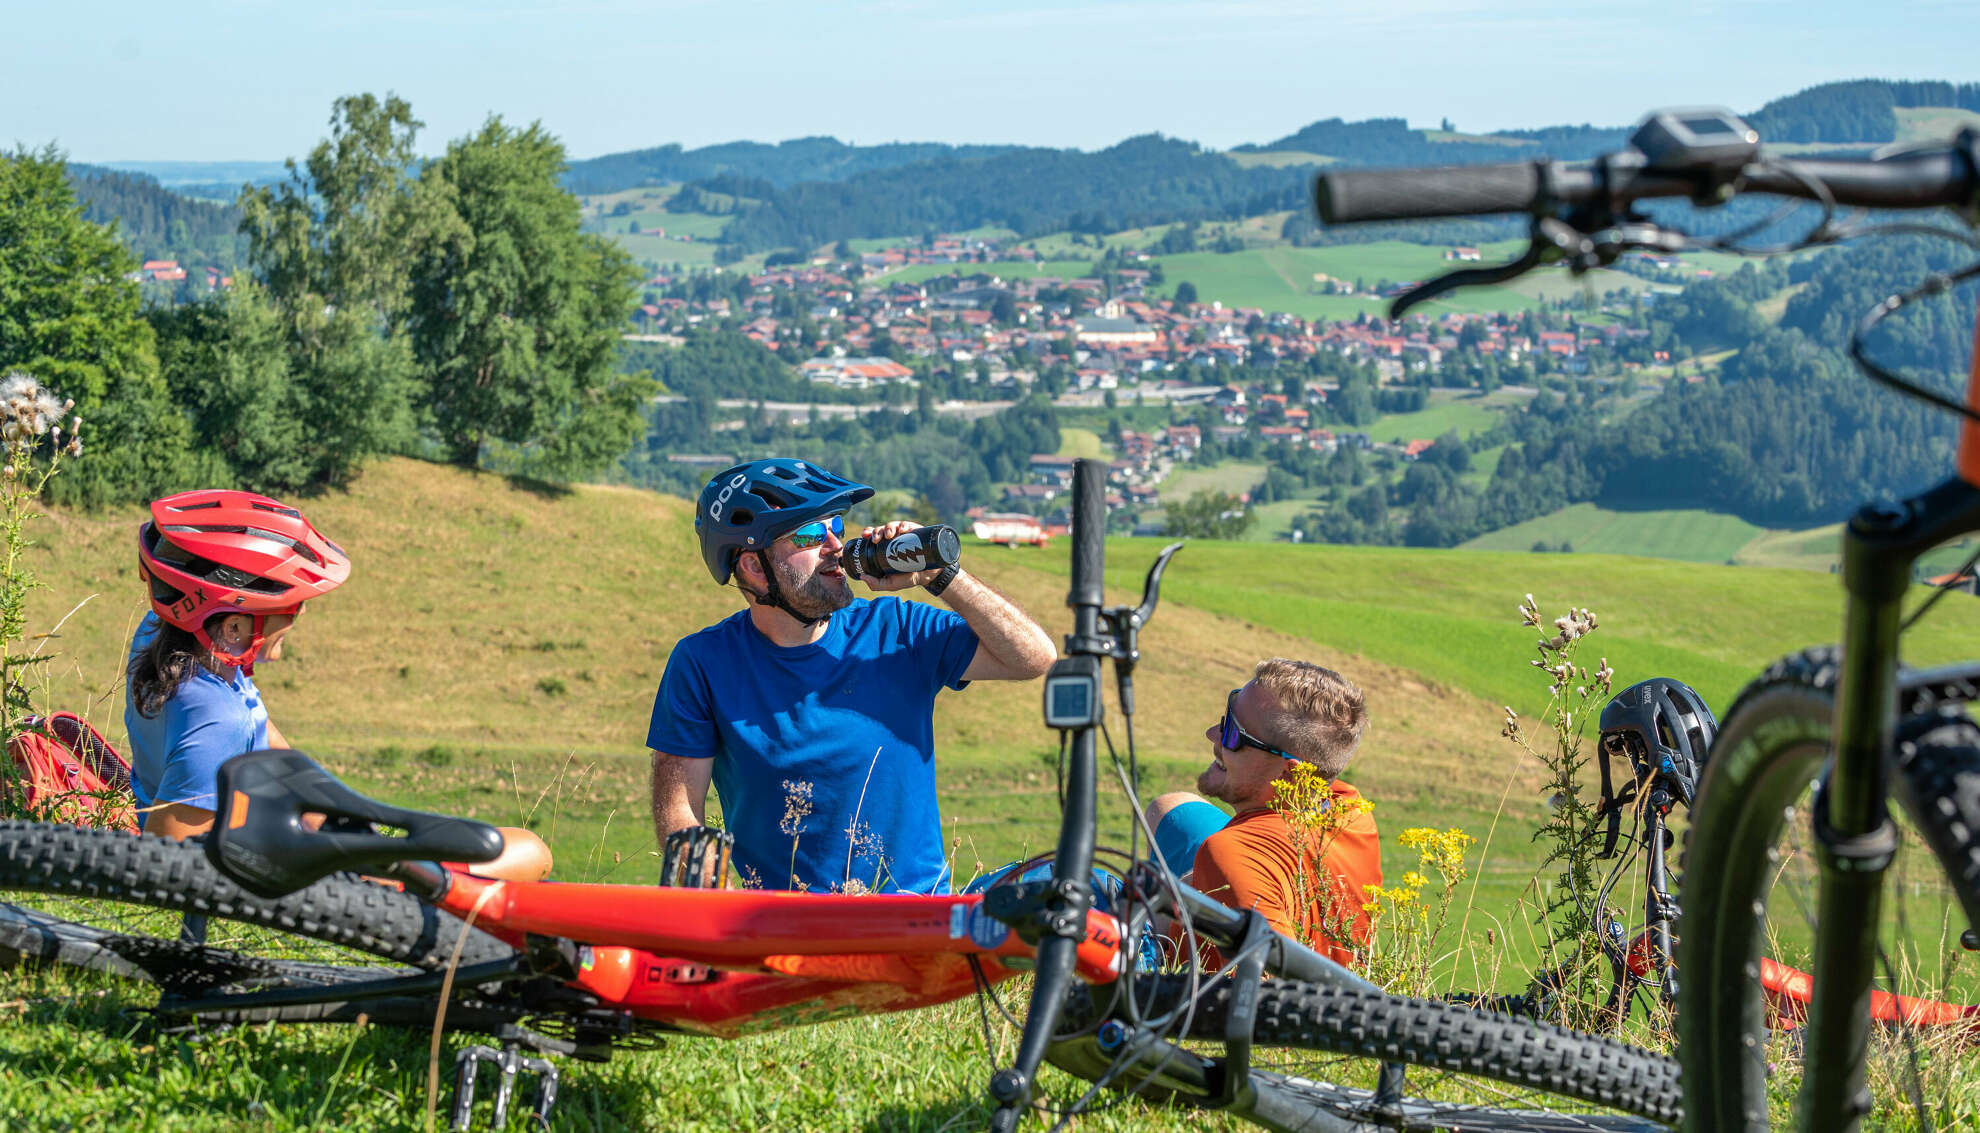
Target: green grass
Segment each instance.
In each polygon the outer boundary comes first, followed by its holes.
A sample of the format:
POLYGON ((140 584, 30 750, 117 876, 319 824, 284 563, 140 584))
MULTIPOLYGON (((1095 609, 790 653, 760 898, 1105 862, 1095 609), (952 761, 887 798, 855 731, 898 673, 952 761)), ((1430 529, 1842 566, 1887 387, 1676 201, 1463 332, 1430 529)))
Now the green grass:
POLYGON ((1179 466, 1160 486, 1160 498, 1165 501, 1185 501, 1199 491, 1221 491, 1236 495, 1247 493, 1263 481, 1268 467, 1262 463, 1229 461, 1203 467, 1194 463, 1179 466))
POLYGON ((1462 545, 1466 549, 1501 551, 1527 550, 1538 540, 1554 546, 1566 541, 1577 552, 1626 554, 1709 563, 1733 562, 1738 552, 1765 530, 1734 516, 1694 509, 1675 510, 1616 511, 1585 503, 1572 505, 1554 513, 1482 535, 1462 545))
POLYGON ((1298 151, 1281 151, 1231 152, 1224 156, 1242 168, 1285 168, 1321 166, 1337 163, 1338 158, 1298 151))
POLYGON ((1320 500, 1313 498, 1296 498, 1274 501, 1253 506, 1254 522, 1244 535, 1245 540, 1251 542, 1273 542, 1285 540, 1294 520, 1322 505, 1320 500))
POLYGON ((1061 443, 1056 455, 1095 459, 1108 457, 1110 453, 1109 447, 1099 433, 1089 429, 1062 426, 1060 431, 1061 443))
MULTIPOLYGON (((673 641, 737 608, 732 593, 711 586, 694 552, 688 502, 614 487, 556 488, 399 459, 370 464, 352 490, 307 500, 310 517, 353 553, 350 584, 311 607, 284 658, 256 675, 285 734, 359 789, 398 803, 532 826, 558 853, 558 878, 649 883, 655 872, 643 740, 653 690, 673 641)), ((1260 656, 1299 656, 1346 672, 1366 689, 1372 721, 1350 778, 1375 802, 1395 874, 1408 867, 1391 839, 1407 825, 1461 826, 1482 837, 1497 824, 1461 957, 1505 987, 1520 982, 1538 852, 1526 837, 1543 810, 1534 769, 1498 736, 1501 703, 1531 715, 1544 695, 1513 607, 1529 591, 1550 615, 1572 604, 1594 607, 1602 621, 1585 654, 1606 656, 1622 682, 1660 673, 1688 679, 1722 710, 1743 681, 1775 655, 1835 636, 1840 593, 1826 574, 1626 558, 1194 541, 1171 567, 1157 619, 1142 633, 1135 732, 1145 791, 1186 786, 1207 758, 1203 730, 1260 656)), ((127 994, 0 973, 0 1109, 16 1127, 188 1129, 417 1128, 423 1124, 424 1039, 339 1028, 249 1027, 197 1044, 144 1031, 127 994)), ((985 1059, 971 1004, 906 1016, 861 1020, 730 1043, 682 1039, 662 1054, 623 1056, 604 1066, 566 1064, 563 1129, 942 1129, 980 1126, 985 1059)), ((1058 824, 1051 735, 1037 725, 1037 685, 987 683, 936 701, 940 797, 960 876, 1050 846, 1058 824)), ((115 742, 123 742, 117 672, 142 605, 127 557, 138 510, 56 515, 34 560, 50 589, 35 598, 29 625, 49 626, 88 596, 63 629, 44 704, 87 710, 115 742)), ((1062 633, 1070 541, 1039 548, 970 547, 968 566, 1062 633)), ((1907 639, 1910 658, 1923 665, 1964 654, 1980 634, 1980 603, 1951 604, 1907 639)), ((1161 540, 1109 540, 1108 601, 1131 599, 1161 540)), ((1159 1114, 1134 1106, 1080 1123, 1079 1129, 1196 1129, 1203 1114, 1159 1114)), ((1105 791, 1102 841, 1126 842, 1119 791, 1105 791)), ((1253 466, 1232 464, 1207 476, 1256 477, 1253 466)))
MULTIPOLYGON (((1219 301, 1230 307, 1252 307, 1295 314, 1305 318, 1350 319, 1361 313, 1378 314, 1386 309, 1388 301, 1369 293, 1325 296, 1314 276, 1319 273, 1372 289, 1381 281, 1425 280, 1462 265, 1444 260, 1445 246, 1386 242, 1306 248, 1286 246, 1262 247, 1234 253, 1196 252, 1159 257, 1166 282, 1158 291, 1166 299, 1180 281, 1193 282, 1203 302, 1219 301)), ((1469 289, 1434 301, 1428 310, 1475 313, 1530 310, 1542 301, 1581 294, 1584 285, 1560 272, 1538 272, 1508 286, 1469 289)), ((1643 282, 1618 272, 1603 272, 1589 277, 1597 294, 1612 289, 1641 289, 1643 282)), ((1511 240, 1481 247, 1487 261, 1514 258, 1523 246, 1511 240)))
POLYGON ((1436 439, 1454 428, 1464 438, 1502 423, 1504 408, 1524 399, 1514 395, 1497 393, 1483 397, 1462 395, 1454 391, 1433 390, 1431 402, 1423 410, 1381 416, 1366 428, 1350 431, 1364 431, 1375 441, 1406 443, 1416 439, 1436 439))
POLYGON ((915 264, 867 277, 867 284, 911 283, 953 274, 964 277, 979 274, 990 274, 1008 279, 1038 276, 1050 276, 1067 279, 1084 277, 1091 272, 1091 261, 1071 259, 1033 262, 1014 261, 950 264, 915 264))

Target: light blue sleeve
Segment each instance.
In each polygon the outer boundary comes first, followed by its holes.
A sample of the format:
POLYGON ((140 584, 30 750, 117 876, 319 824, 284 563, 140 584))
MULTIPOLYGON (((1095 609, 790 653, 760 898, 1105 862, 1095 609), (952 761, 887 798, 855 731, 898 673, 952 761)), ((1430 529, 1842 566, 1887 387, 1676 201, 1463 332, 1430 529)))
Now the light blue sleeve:
MULTIPOLYGON (((215 777, 219 764, 254 747, 257 732, 250 709, 236 696, 197 679, 187 681, 163 709, 168 740, 164 770, 153 804, 177 803, 208 810, 216 810, 215 777)), ((265 744, 265 731, 259 733, 265 744)))

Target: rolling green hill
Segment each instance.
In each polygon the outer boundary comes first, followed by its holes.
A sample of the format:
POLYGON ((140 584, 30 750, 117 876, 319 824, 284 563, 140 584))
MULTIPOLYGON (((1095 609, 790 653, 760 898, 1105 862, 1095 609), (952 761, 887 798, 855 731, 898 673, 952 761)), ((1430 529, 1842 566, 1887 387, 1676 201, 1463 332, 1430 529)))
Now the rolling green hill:
MULTIPOLYGON (((285 733, 359 788, 396 802, 533 826, 553 845, 561 878, 649 882, 654 873, 643 739, 653 688, 674 640, 737 608, 733 593, 711 585, 694 551, 688 501, 617 487, 561 489, 402 459, 371 464, 350 492, 304 501, 312 518, 353 554, 353 580, 312 607, 290 638, 289 656, 256 675, 285 733)), ((1157 617, 1143 635, 1135 732, 1145 790, 1184 786, 1205 761, 1204 729, 1260 656, 1300 656, 1347 672, 1367 690, 1372 723, 1350 778, 1375 802, 1382 829, 1459 825, 1492 841, 1473 852, 1479 882, 1466 944, 1500 965, 1477 979, 1518 987, 1532 955, 1531 894, 1539 853, 1526 836, 1543 810, 1533 766, 1497 735, 1504 703, 1530 715, 1544 696, 1514 607, 1530 591, 1549 614, 1587 604, 1602 620, 1583 657, 1606 656, 1623 682, 1658 673, 1684 676, 1722 708, 1749 673, 1775 655, 1834 634, 1835 581, 1808 571, 1726 568, 1607 555, 1549 555, 1199 542, 1174 560, 1157 617)), ((386 1029, 245 1028, 203 1043, 130 1035, 130 992, 0 972, 0 1004, 17 1010, 0 1032, 0 1106, 37 1126, 112 1127, 111 1110, 150 1106, 163 1129, 237 1128, 248 1113, 269 1115, 265 1127, 422 1128, 427 1038, 386 1029), (50 1092, 54 1079, 90 1087, 50 1092)), ((564 1066, 562 1124, 584 1129, 945 1129, 979 1119, 984 1058, 973 1004, 874 1018, 729 1043, 683 1037, 661 1052, 564 1066)), ((1039 725, 1035 684, 983 684, 937 702, 942 802, 960 875, 1045 847, 1057 823, 1052 740, 1039 725)), ((119 669, 130 630, 144 609, 128 549, 139 512, 49 516, 34 560, 48 586, 31 609, 30 627, 61 625, 47 703, 88 711, 121 742, 119 669)), ((1070 542, 1041 549, 969 546, 966 563, 1062 633, 1070 542)), ((1980 603, 1947 603, 1943 618, 1914 636, 1912 658, 1924 664, 1960 653, 1980 632, 1980 603)), ((1226 1130, 1220 1118, 1131 1107, 1082 1121, 1082 1130, 1226 1130)), ((1109 600, 1132 598, 1160 540, 1109 540, 1109 600)), ((1124 818, 1110 789, 1102 841, 1125 843, 1124 818)))
MULTIPOLYGON (((670 643, 736 608, 733 594, 710 586, 694 553, 687 501, 628 489, 584 486, 565 492, 403 460, 371 465, 354 491, 310 502, 310 515, 354 554, 353 582, 309 610, 286 661, 263 668, 260 680, 284 732, 369 787, 537 826, 581 876, 619 875, 610 865, 652 850, 644 809, 644 726, 670 643)), ((1530 591, 1548 608, 1587 604, 1604 616, 1598 647, 1626 680, 1663 672, 1690 678, 1717 704, 1727 703, 1746 675, 1777 654, 1835 635, 1835 580, 1810 571, 1720 567, 1607 555, 1545 555, 1211 542, 1189 547, 1174 565, 1162 617, 1145 637, 1138 739, 1158 783, 1194 776, 1205 718, 1259 655, 1310 656, 1360 677, 1373 689, 1376 727, 1364 776, 1378 799, 1457 791, 1436 768, 1446 758, 1490 766, 1501 757, 1495 705, 1537 706, 1513 606, 1530 591)), ((31 625, 49 625, 84 601, 62 629, 49 703, 91 711, 115 740, 121 736, 120 664, 129 631, 143 611, 127 558, 135 514, 57 514, 46 525, 41 571, 51 587, 37 598, 31 625)), ((989 684, 941 701, 937 729, 958 836, 987 863, 1039 847, 1054 823, 1033 689, 989 684), (1022 802, 987 810, 976 791, 1018 789, 1022 802)), ((1067 543, 1043 549, 970 548, 969 564, 1037 614, 1053 633, 1062 632, 1067 543)), ((1980 628, 1980 604, 1955 604, 1913 636, 1916 661, 1956 655, 1980 628)), ((1109 578, 1124 598, 1160 543, 1114 540, 1109 578)))

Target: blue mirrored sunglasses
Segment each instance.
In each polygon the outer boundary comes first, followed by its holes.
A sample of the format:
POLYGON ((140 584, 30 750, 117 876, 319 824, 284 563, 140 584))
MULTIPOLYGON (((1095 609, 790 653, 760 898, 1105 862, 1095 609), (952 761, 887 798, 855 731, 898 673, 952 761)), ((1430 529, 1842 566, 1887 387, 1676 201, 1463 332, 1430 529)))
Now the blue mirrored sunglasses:
POLYGON ((790 532, 785 536, 794 548, 800 550, 807 550, 823 545, 828 535, 843 538, 844 524, 842 515, 834 515, 828 518, 803 525, 790 532))
POLYGON ((1297 759, 1291 753, 1269 746, 1248 733, 1237 722, 1234 712, 1235 701, 1242 689, 1233 689, 1227 699, 1227 706, 1220 725, 1219 744, 1227 750, 1236 751, 1244 747, 1252 747, 1284 759, 1297 759))

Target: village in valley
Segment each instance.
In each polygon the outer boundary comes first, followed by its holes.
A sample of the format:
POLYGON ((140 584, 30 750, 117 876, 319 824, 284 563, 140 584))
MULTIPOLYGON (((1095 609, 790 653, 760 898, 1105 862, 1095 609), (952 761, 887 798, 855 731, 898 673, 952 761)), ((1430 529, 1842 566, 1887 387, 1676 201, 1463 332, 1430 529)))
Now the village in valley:
MULTIPOLYGON (((1326 372, 1360 364, 1373 372, 1378 388, 1415 382, 1456 362, 1491 360, 1519 373, 1586 374, 1592 365, 1621 374, 1671 364, 1670 352, 1648 348, 1649 329, 1614 319, 1596 319, 1574 329, 1546 329, 1518 313, 1446 313, 1394 323, 1372 316, 1330 320, 1222 303, 1159 298, 1162 264, 1130 252, 1081 277, 1047 274, 1036 250, 1024 244, 948 234, 843 258, 829 255, 761 270, 725 294, 691 298, 687 276, 662 271, 651 278, 631 340, 673 344, 695 327, 728 326, 782 356, 809 382, 839 390, 878 391, 891 403, 912 408, 920 375, 938 370, 969 378, 970 400, 943 401, 937 412, 981 413, 1042 390, 1062 408, 1107 409, 1123 405, 1208 406, 1209 420, 1119 431, 1110 462, 1115 505, 1155 506, 1171 473, 1199 456, 1207 439, 1227 444, 1250 433, 1261 441, 1330 453, 1344 446, 1412 461, 1436 442, 1435 436, 1379 438, 1368 431, 1319 422, 1315 413, 1340 387, 1326 372), (947 273, 928 276, 923 265, 948 266, 947 273), (1315 375, 1288 383, 1283 374, 1315 375)), ((1036 455, 1027 482, 1004 485, 1001 508, 973 507, 970 516, 1001 541, 1036 541, 1064 524, 1061 506, 1070 484, 1072 456, 1036 455)), ((1358 281, 1315 275, 1315 293, 1392 298, 1414 281, 1358 281)), ((1460 263, 1484 258, 1476 247, 1453 246, 1442 257, 1460 263)), ((760 408, 797 418, 814 408, 782 403, 760 408)), ((1642 306, 1659 294, 1646 288, 1633 293, 1642 306)))

